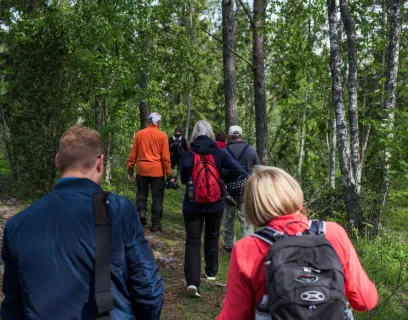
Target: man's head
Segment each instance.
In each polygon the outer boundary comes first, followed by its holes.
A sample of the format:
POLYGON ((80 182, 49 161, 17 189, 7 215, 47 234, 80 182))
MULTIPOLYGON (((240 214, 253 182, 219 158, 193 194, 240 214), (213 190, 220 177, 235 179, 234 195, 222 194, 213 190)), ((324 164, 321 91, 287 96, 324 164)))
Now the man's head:
POLYGON ((88 178, 97 183, 101 183, 103 174, 103 149, 100 135, 97 131, 81 126, 74 126, 65 131, 60 140, 58 153, 56 156, 56 165, 59 171, 61 171, 63 177, 79 177, 88 178))
POLYGON ((227 138, 227 134, 224 132, 222 131, 220 131, 216 133, 216 141, 226 142, 227 138))
POLYGON ((149 119, 149 123, 157 126, 160 126, 161 122, 161 116, 160 114, 156 112, 152 112, 151 114, 150 112, 149 119))
POLYGON ((237 141, 242 140, 242 128, 239 126, 233 125, 235 126, 231 126, 229 130, 228 139, 231 141, 237 141))
POLYGON ((181 129, 178 127, 176 127, 175 130, 174 134, 176 135, 174 136, 178 136, 177 137, 181 135, 181 129))

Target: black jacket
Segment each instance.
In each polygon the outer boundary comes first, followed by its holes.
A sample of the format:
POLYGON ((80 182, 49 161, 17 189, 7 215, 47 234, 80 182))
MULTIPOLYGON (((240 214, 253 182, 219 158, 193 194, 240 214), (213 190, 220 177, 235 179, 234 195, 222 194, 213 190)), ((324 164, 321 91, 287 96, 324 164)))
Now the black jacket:
MULTIPOLYGON (((198 136, 196 140, 191 145, 190 151, 187 151, 182 158, 180 166, 180 175, 182 184, 187 184, 192 175, 192 171, 194 160, 194 156, 191 151, 201 154, 213 154, 214 160, 221 177, 223 178, 226 183, 247 177, 247 173, 243 167, 226 151, 218 148, 215 141, 206 136, 198 136), (223 169, 227 169, 229 173, 229 179, 232 181, 226 181, 222 175, 223 169)), ((218 202, 207 204, 199 204, 188 198, 188 190, 186 187, 186 191, 183 204, 183 210, 187 212, 202 213, 208 213, 220 211, 225 207, 225 202, 222 197, 218 202)))

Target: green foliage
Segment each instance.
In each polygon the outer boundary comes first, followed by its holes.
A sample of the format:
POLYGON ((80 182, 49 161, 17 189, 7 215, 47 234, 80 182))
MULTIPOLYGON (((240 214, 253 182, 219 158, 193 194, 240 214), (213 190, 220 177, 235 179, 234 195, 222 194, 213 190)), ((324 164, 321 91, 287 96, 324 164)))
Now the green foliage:
POLYGON ((356 319, 402 319, 406 317, 408 298, 408 267, 407 263, 408 259, 408 245, 406 235, 404 236, 390 230, 386 230, 381 236, 369 241, 364 239, 354 242, 362 264, 370 278, 376 284, 380 299, 379 304, 376 309, 367 313, 354 315, 356 319))

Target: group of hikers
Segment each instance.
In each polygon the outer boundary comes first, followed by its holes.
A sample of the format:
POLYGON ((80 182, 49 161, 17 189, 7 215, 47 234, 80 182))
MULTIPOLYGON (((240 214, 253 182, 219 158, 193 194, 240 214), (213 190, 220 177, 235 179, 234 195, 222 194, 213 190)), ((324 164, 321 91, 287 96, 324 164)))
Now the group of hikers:
POLYGON ((2 255, 5 264, 3 283, 4 298, 0 313, 2 320, 21 319, 159 319, 164 299, 164 284, 161 278, 152 252, 144 235, 143 226, 148 224, 147 206, 149 186, 152 198, 150 230, 159 236, 165 227, 162 223, 165 186, 176 186, 179 180, 186 186, 182 208, 186 234, 184 267, 186 295, 196 298, 201 297, 200 285, 202 277, 211 282, 217 279, 219 250, 230 254, 226 294, 218 320, 313 319, 336 320, 353 318, 347 305, 360 312, 373 309, 378 303, 377 289, 367 276, 346 231, 336 223, 308 219, 303 210, 303 192, 297 181, 284 170, 260 165, 256 150, 244 141, 242 127, 231 126, 227 134, 220 132, 215 135, 209 122, 201 120, 195 124, 189 143, 177 127, 170 140, 160 128, 162 115, 153 111, 149 116, 149 125, 135 134, 128 162, 128 178, 132 181, 136 165, 136 206, 127 198, 103 191, 100 187, 103 175, 104 155, 100 136, 97 131, 81 126, 71 127, 62 135, 55 161, 61 177, 51 192, 9 220, 5 227, 2 255), (201 238, 204 228, 204 274, 201 274, 201 238), (241 239, 236 241, 236 214, 241 225, 241 239), (219 248, 220 233, 223 238, 223 247, 219 248))

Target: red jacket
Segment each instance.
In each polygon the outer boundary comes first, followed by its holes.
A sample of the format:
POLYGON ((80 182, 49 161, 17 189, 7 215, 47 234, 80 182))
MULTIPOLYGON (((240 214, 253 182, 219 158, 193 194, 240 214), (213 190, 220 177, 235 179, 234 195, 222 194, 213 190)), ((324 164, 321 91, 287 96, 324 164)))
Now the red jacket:
MULTIPOLYGON (((266 292, 264 260, 270 245, 255 237, 249 236, 237 242, 234 246, 230 261, 227 285, 227 291, 223 309, 217 319, 220 320, 246 320, 255 319, 255 309, 266 292)), ((349 300, 351 306, 358 311, 364 311, 369 310, 375 307, 378 301, 378 295, 375 285, 370 280, 362 267, 355 250, 345 230, 339 224, 332 222, 326 222, 326 237, 331 243, 338 255, 342 263, 345 277, 345 288, 346 296, 349 300)), ((283 232, 282 227, 291 221, 300 221, 304 223, 291 224, 285 227, 285 231, 289 234, 293 234, 304 231, 305 227, 308 223, 308 218, 304 215, 300 213, 293 214, 279 217, 271 221, 268 226, 283 232)))
POLYGON ((216 141, 216 143, 218 147, 218 148, 223 149, 227 147, 227 144, 225 142, 221 141, 216 141))

